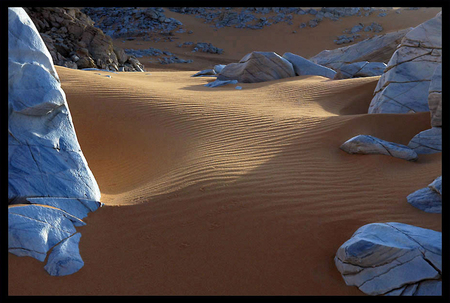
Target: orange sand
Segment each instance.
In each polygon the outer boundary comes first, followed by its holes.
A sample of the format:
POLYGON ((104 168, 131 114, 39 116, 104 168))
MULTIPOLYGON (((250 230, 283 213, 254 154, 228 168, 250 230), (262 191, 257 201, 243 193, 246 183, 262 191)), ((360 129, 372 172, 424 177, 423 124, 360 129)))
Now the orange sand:
MULTIPOLYGON (((295 35, 285 23, 259 30, 224 28, 216 31, 192 16, 176 15, 166 10, 166 16, 173 16, 195 32, 188 39, 183 35, 175 42, 158 43, 142 42, 141 48, 173 46, 172 52, 183 50, 174 45, 184 41, 210 42, 226 51, 223 55, 195 53, 180 57, 194 60, 194 64, 146 65, 147 73, 114 73, 75 70, 57 67, 69 105, 80 144, 99 185, 105 206, 86 217, 87 226, 76 228, 82 235, 79 251, 86 265, 77 273, 63 277, 50 277, 43 268, 43 263, 29 257, 19 257, 9 254, 8 291, 12 295, 363 295, 357 288, 346 286, 333 262, 336 250, 362 225, 375 222, 400 222, 441 231, 441 215, 425 213, 409 205, 406 201, 407 194, 425 186, 441 174, 441 154, 421 155, 416 163, 382 155, 349 155, 338 148, 343 142, 358 134, 367 134, 405 145, 417 133, 430 127, 430 113, 366 115, 379 76, 335 81, 316 76, 305 76, 252 84, 238 84, 244 88, 238 91, 231 85, 215 88, 203 87, 214 78, 191 78, 196 71, 221 63, 235 62, 252 50, 276 51, 281 54, 287 50, 309 58, 322 50, 336 47, 332 40, 345 29, 356 24, 359 17, 344 18, 340 23, 325 20, 313 29, 298 29, 295 35)), ((377 21, 388 31, 417 25, 435 16, 437 7, 390 14, 385 18, 367 17, 363 22, 377 21)))

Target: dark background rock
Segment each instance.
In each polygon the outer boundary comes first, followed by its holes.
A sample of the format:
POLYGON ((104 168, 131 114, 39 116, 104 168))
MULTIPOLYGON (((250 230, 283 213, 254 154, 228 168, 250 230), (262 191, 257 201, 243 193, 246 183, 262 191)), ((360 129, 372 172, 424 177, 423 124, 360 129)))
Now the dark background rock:
POLYGON ((144 69, 140 62, 128 62, 129 58, 121 48, 113 46, 111 37, 105 35, 101 29, 94 26, 94 21, 88 16, 82 12, 78 8, 68 7, 24 7, 25 10, 34 23, 46 45, 52 57, 54 64, 71 68, 96 68, 114 71, 124 70, 127 71, 143 71, 144 69))

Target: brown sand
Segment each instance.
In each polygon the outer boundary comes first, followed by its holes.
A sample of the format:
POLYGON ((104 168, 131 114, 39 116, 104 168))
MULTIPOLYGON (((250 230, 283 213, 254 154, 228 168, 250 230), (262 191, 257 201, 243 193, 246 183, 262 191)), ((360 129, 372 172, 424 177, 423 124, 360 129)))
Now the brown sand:
MULTIPOLYGON (((441 215, 425 213, 409 205, 405 200, 408 194, 427 185, 441 173, 441 154, 421 155, 416 163, 382 155, 350 155, 338 149, 341 143, 358 134, 367 134, 405 145, 417 133, 430 127, 430 113, 366 115, 378 77, 333 81, 319 76, 305 76, 254 84, 241 84, 243 90, 236 90, 233 85, 210 89, 202 85, 214 79, 189 77, 196 72, 179 70, 193 66, 177 64, 179 71, 163 70, 140 73, 112 73, 74 70, 57 67, 70 108, 80 144, 100 187, 105 206, 87 217, 86 226, 77 228, 82 234, 80 250, 85 265, 78 273, 63 277, 51 277, 43 269, 44 264, 32 258, 9 255, 9 295, 62 295, 362 295, 358 288, 346 286, 333 262, 336 250, 362 225, 375 222, 400 222, 441 231, 441 215)), ((228 58, 235 60, 253 50, 290 51, 302 55, 295 47, 309 47, 297 41, 292 50, 277 43, 263 47, 267 37, 278 39, 274 27, 259 31, 249 31, 253 35, 266 35, 244 47, 237 44, 228 58)), ((435 15, 438 9, 421 9, 430 15, 425 17, 412 10, 390 15, 378 21, 386 28, 398 29, 419 24, 435 15), (407 14, 418 16, 415 21, 407 14)), ((229 51, 227 42, 220 44, 208 36, 209 27, 191 16, 176 15, 181 22, 205 30, 203 40, 229 51)), ((206 63, 199 70, 220 62, 221 55, 199 55, 206 63)), ((319 50, 319 41, 315 41, 307 56, 334 46, 325 41, 319 50)), ((246 30, 227 28, 235 37, 248 35, 246 30)), ((318 34, 326 32, 325 22, 314 29, 318 34)), ((144 48, 162 46, 149 43, 144 48)))

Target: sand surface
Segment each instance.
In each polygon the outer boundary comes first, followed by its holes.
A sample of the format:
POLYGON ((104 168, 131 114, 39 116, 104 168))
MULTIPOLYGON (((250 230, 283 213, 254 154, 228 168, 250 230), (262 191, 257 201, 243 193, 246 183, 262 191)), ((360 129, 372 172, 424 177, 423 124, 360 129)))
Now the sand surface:
MULTIPOLYGON (((416 163, 382 155, 349 155, 338 148, 343 142, 359 133, 406 145, 417 132, 430 128, 430 113, 366 115, 379 76, 335 81, 317 76, 303 76, 261 83, 238 84, 244 88, 238 91, 231 85, 211 89, 203 86, 214 78, 192 78, 195 72, 219 63, 235 62, 252 50, 290 51, 308 57, 335 45, 326 38, 308 43, 288 39, 302 37, 301 30, 285 39, 278 36, 283 24, 259 30, 219 29, 212 37, 208 26, 193 17, 176 14, 176 18, 192 27, 197 38, 225 49, 224 55, 194 54, 194 64, 179 64, 151 69, 144 73, 113 73, 57 68, 69 104, 80 145, 101 189, 104 206, 86 218, 86 226, 76 228, 81 232, 80 253, 86 265, 78 272, 66 277, 52 277, 45 272, 43 263, 29 257, 18 257, 8 253, 8 290, 10 295, 363 295, 357 288, 347 286, 332 261, 337 250, 361 225, 376 222, 400 222, 441 231, 441 215, 422 212, 406 203, 406 195, 428 184, 441 174, 441 153, 420 156, 416 163), (252 38, 248 43, 232 42, 252 38), (269 38, 279 42, 271 44, 269 38)), ((386 29, 395 30, 417 25, 435 16, 439 9, 423 9, 404 12, 377 19, 386 29)), ((327 32, 326 20, 304 33, 337 36, 327 32)), ((344 18, 339 32, 358 23, 344 18)), ((155 47, 162 49, 163 43, 143 42, 142 48, 155 47)))

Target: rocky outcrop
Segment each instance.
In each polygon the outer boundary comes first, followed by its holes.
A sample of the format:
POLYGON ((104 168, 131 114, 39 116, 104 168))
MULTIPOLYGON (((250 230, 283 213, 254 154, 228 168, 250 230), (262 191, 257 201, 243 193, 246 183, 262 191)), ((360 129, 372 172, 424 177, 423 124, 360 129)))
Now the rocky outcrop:
POLYGON ((218 80, 236 80, 241 83, 251 83, 268 81, 296 76, 291 63, 274 52, 263 52, 255 51, 246 55, 237 63, 231 63, 222 69, 218 76, 218 80))
POLYGON ((352 45, 332 50, 325 50, 311 58, 309 60, 317 64, 337 70, 343 66, 351 63, 364 61, 375 62, 382 62, 386 63, 389 61, 403 37, 412 29, 408 28, 403 30, 373 37, 352 45))
POLYGON ((365 225, 358 229, 338 250, 335 257, 335 264, 345 281, 347 285, 358 287, 361 291, 369 295, 393 295, 410 296, 431 295, 438 296, 442 295, 442 233, 402 223, 390 222, 388 223, 374 223, 365 225))
POLYGON ((436 68, 442 62, 442 17, 440 12, 434 18, 427 21, 418 26, 406 34, 398 48, 393 55, 388 64, 376 87, 368 112, 371 113, 397 113, 420 112, 429 110, 427 99, 430 82, 436 68))
POLYGON ((310 75, 316 75, 325 77, 333 79, 336 73, 335 71, 331 69, 317 64, 311 61, 293 53, 288 52, 284 53, 282 57, 290 62, 293 66, 295 72, 297 76, 310 75))
POLYGON ((362 62, 357 62, 341 66, 334 78, 335 79, 343 79, 361 77, 367 77, 378 76, 382 74, 387 65, 382 62, 372 62, 364 61, 362 62))
POLYGON ((426 187, 418 190, 414 192, 407 196, 407 200, 411 205, 424 211, 430 213, 442 213, 442 176, 440 176, 431 183, 426 187))
POLYGON ((408 144, 408 147, 415 151, 419 154, 430 154, 435 153, 442 152, 442 127, 433 127, 423 131, 414 136, 408 144))
POLYGON ((358 135, 348 140, 341 145, 340 148, 348 153, 353 154, 380 154, 387 155, 399 158, 410 161, 415 161, 419 158, 416 152, 407 146, 387 141, 368 135, 358 135))
POLYGON ((25 7, 26 11, 35 25, 45 43, 52 57, 54 64, 71 68, 79 69, 88 68, 96 68, 114 71, 143 71, 144 68, 140 62, 137 68, 130 62, 128 57, 121 48, 113 46, 112 39, 103 33, 101 29, 94 27, 94 22, 77 8, 67 7, 25 7))
MULTIPOLYGON (((8 192, 9 204, 21 204, 20 206, 12 205, 8 208, 8 232, 9 251, 20 256, 31 256, 41 261, 45 260, 47 252, 57 244, 73 235, 76 231, 74 226, 85 225, 82 220, 88 213, 100 207, 100 190, 83 154, 77 139, 68 106, 49 52, 39 34, 34 24, 22 8, 8 8, 8 192)), ((51 267, 53 273, 70 273, 79 269, 83 264, 75 260, 70 270, 58 270, 58 266, 67 266, 59 261, 51 267)), ((59 252, 58 260, 67 259, 79 258, 62 253, 66 251, 73 251, 73 244, 71 250, 66 250, 63 245, 59 250, 54 250, 51 254, 59 252)))

